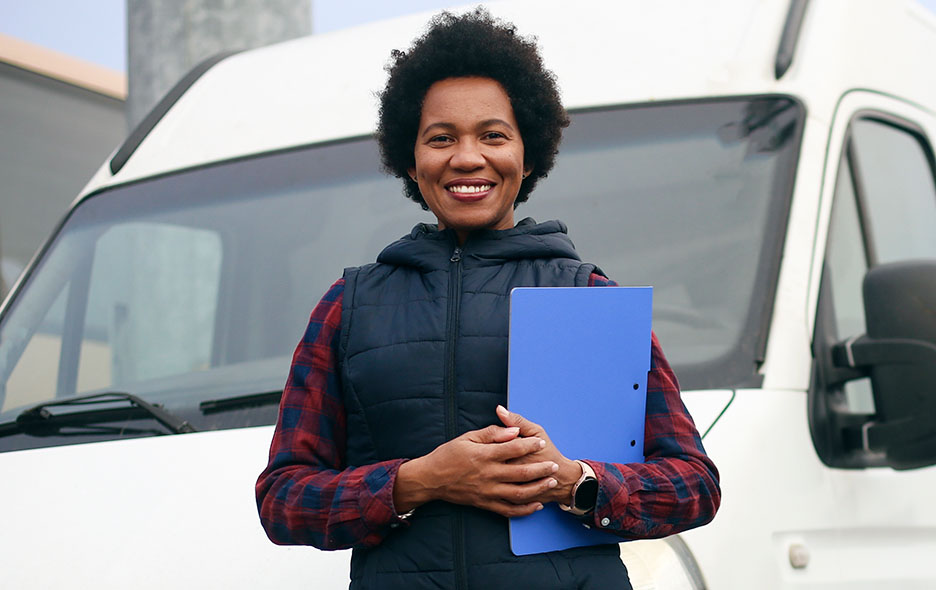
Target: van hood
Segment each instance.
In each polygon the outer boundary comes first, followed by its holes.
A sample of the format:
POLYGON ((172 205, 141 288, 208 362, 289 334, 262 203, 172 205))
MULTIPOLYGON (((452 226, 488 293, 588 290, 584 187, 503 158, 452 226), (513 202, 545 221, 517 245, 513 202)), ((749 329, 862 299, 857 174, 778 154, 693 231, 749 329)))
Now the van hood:
POLYGON ((6 484, 4 491, 3 535, 0 546, 5 563, 17 566, 4 568, 3 587, 36 589, 92 588, 109 589, 128 588, 155 590, 170 587, 201 588, 282 588, 301 580, 316 588, 348 588, 348 551, 323 552, 310 547, 275 546, 266 538, 257 515, 254 493, 255 479, 266 464, 273 426, 265 426, 60 446, 0 454, 0 476, 6 484))

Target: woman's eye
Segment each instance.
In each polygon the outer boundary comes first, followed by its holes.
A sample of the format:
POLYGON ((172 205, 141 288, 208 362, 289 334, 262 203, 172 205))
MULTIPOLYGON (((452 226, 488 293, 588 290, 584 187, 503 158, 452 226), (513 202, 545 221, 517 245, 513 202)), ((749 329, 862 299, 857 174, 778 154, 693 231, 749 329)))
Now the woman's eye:
POLYGON ((485 139, 494 139, 498 140, 502 139, 506 139, 506 136, 502 133, 494 131, 490 131, 492 132, 488 132, 484 135, 485 139))
POLYGON ((442 135, 438 136, 435 136, 429 139, 429 144, 442 144, 449 143, 452 139, 447 136, 442 135))

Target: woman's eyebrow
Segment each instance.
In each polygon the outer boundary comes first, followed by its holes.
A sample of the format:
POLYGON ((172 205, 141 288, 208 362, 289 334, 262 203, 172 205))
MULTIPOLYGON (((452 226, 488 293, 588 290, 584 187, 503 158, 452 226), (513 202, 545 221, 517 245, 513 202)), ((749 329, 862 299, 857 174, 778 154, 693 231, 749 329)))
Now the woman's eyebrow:
MULTIPOLYGON (((424 137, 437 128, 446 131, 451 132, 456 130, 456 125, 448 122, 438 122, 428 125, 423 131, 422 136, 424 137)), ((514 131, 514 127, 504 120, 497 118, 491 118, 479 122, 476 126, 478 128, 488 127, 494 125, 502 125, 508 128, 509 130, 514 131)))
POLYGON ((506 127, 512 131, 514 131, 514 127, 506 121, 496 118, 492 118, 479 122, 477 126, 480 127, 488 127, 494 125, 502 125, 506 127))
POLYGON ((437 122, 429 125, 423 130, 422 136, 424 137, 437 128, 441 130, 452 132, 457 128, 454 124, 445 122, 437 122))

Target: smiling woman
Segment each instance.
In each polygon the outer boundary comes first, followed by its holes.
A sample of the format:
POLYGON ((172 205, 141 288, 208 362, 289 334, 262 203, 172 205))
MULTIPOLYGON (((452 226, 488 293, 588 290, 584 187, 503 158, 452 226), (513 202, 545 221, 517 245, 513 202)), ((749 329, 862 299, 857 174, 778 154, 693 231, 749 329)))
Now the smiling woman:
POLYGON ((424 103, 431 88, 440 82, 458 78, 482 78, 495 81, 509 102, 510 121, 516 121, 515 132, 522 138, 524 169, 528 172, 516 195, 515 204, 524 203, 540 179, 545 178, 554 165, 563 129, 569 125, 569 118, 562 104, 556 79, 553 73, 546 69, 535 43, 518 35, 514 26, 509 24, 494 26, 490 17, 477 13, 459 19, 442 12, 408 52, 393 50, 387 69, 390 76, 380 98, 380 109, 376 134, 385 171, 403 180, 405 194, 424 208, 428 208, 412 171, 416 166, 414 148, 419 146, 419 134, 424 131, 424 103))
POLYGON ((541 426, 505 409, 509 294, 516 286, 577 287, 614 285, 594 265, 582 263, 561 221, 536 222, 528 218, 514 225, 514 210, 552 168, 563 128, 569 124, 553 75, 544 68, 535 45, 480 9, 462 16, 442 13, 407 53, 395 51, 381 105, 377 136, 385 169, 403 180, 405 193, 435 216, 437 224, 418 224, 410 234, 383 249, 374 264, 347 269, 315 308, 287 380, 268 464, 255 486, 261 521, 270 539, 279 544, 310 544, 327 550, 352 547, 351 588, 630 588, 616 543, 531 555, 511 553, 506 519, 546 510, 574 524, 603 529, 627 539, 665 536, 709 522, 720 502, 718 475, 680 398, 677 382, 656 340, 652 338, 643 463, 621 464, 565 457, 541 426))

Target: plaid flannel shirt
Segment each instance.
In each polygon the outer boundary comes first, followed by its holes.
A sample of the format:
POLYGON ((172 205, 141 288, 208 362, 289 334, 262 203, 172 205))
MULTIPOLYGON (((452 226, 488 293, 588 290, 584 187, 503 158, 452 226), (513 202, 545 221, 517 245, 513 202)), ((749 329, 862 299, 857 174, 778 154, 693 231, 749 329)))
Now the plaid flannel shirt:
MULTIPOLYGON (((314 309, 304 336, 296 350, 280 407, 279 417, 271 446, 268 465, 257 481, 256 494, 261 523, 274 543, 311 545, 324 549, 338 549, 361 545, 377 545, 401 520, 393 505, 393 485, 403 458, 352 468, 345 464, 347 424, 336 360, 345 280, 339 278, 314 309)), ((680 397, 677 380, 653 334, 650 372, 648 377, 644 451, 646 463, 615 464, 587 460, 600 482, 597 505, 590 517, 593 526, 612 531, 625 538, 662 537, 705 524, 712 519, 721 501, 717 469, 704 452, 698 432, 680 397)), ((588 286, 614 286, 615 282, 593 273, 588 286)))

